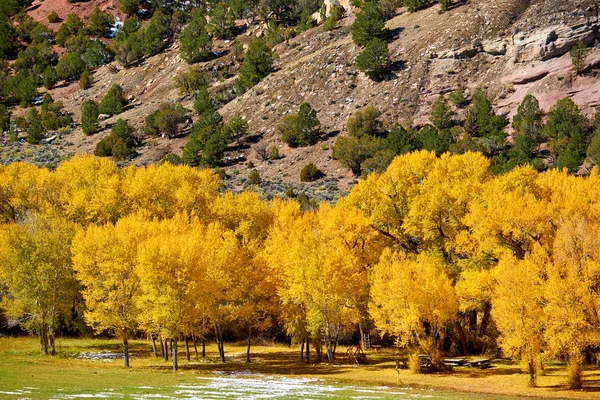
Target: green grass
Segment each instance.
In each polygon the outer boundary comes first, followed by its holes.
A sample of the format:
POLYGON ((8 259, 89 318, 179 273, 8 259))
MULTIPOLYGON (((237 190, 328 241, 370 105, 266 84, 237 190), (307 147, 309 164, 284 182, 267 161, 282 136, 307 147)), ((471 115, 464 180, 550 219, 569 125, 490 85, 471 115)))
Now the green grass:
MULTIPOLYGON (((253 361, 250 365, 245 362, 245 347, 226 343, 227 363, 218 363, 216 345, 207 346, 207 359, 195 359, 192 348, 192 362, 186 362, 183 344, 180 348, 180 371, 174 373, 171 369, 172 364, 152 355, 151 343, 144 341, 130 341, 131 368, 122 368, 122 359, 110 360, 95 360, 76 358, 83 353, 121 352, 121 344, 116 340, 90 339, 57 339, 57 356, 40 355, 37 341, 32 338, 0 338, 0 394, 0 398, 30 398, 35 399, 66 398, 70 395, 93 394, 114 392, 129 398, 133 395, 154 394, 173 396, 181 385, 204 385, 211 378, 242 372, 247 376, 258 375, 262 377, 309 378, 317 385, 329 385, 335 389, 338 398, 351 398, 354 392, 347 385, 356 386, 383 385, 396 388, 395 353, 385 350, 368 354, 369 365, 360 367, 343 364, 345 349, 339 349, 340 365, 330 366, 325 363, 307 365, 299 361, 298 349, 280 345, 252 347, 253 361), (18 392, 23 390, 32 392, 10 395, 1 392, 18 392)), ((566 390, 563 365, 549 366, 545 376, 539 377, 540 388, 526 388, 527 376, 520 371, 518 366, 507 363, 499 363, 489 370, 456 369, 453 373, 422 375, 416 375, 404 370, 400 374, 400 388, 409 387, 439 388, 443 391, 425 392, 435 398, 482 398, 481 391, 490 394, 487 399, 519 396, 570 398, 597 398, 600 387, 600 371, 586 370, 586 390, 576 392, 566 390)), ((424 393, 421 389, 412 394, 424 393)))

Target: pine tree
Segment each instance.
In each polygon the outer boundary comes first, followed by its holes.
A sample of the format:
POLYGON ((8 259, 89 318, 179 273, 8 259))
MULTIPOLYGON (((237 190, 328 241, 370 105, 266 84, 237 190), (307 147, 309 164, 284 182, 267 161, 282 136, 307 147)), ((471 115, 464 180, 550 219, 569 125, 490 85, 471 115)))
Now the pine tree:
POLYGON ((352 27, 352 36, 354 43, 360 46, 367 46, 372 39, 377 38, 384 41, 387 37, 388 33, 385 27, 385 20, 383 14, 376 1, 367 1, 363 6, 361 10, 357 15, 352 27))
POLYGON ((356 57, 357 68, 362 71, 370 78, 377 81, 384 79, 389 72, 390 63, 388 46, 386 42, 378 38, 373 38, 368 41, 363 51, 356 57))
POLYGON ((196 12, 188 25, 184 29, 180 37, 180 50, 182 55, 185 60, 191 63, 207 60, 210 56, 212 48, 212 40, 207 30, 207 22, 202 12, 196 12))
POLYGON ((254 40, 249 46, 243 63, 239 70, 239 77, 235 85, 236 93, 240 95, 250 88, 255 85, 272 71, 273 67, 273 56, 271 50, 263 40, 254 40))
POLYGON ((81 123, 82 129, 84 134, 89 135, 94 133, 98 131, 99 127, 98 122, 98 117, 100 113, 98 103, 92 100, 87 100, 82 105, 82 118, 81 123))
POLYGON ((27 142, 31 144, 39 144, 46 132, 43 122, 43 120, 35 107, 32 107, 29 112, 27 116, 27 121, 29 125, 27 129, 27 142))
POLYGON ((101 114, 106 114, 111 116, 121 114, 125 110, 125 106, 129 103, 128 102, 123 95, 123 89, 119 84, 114 84, 109 90, 104 97, 99 105, 101 114))

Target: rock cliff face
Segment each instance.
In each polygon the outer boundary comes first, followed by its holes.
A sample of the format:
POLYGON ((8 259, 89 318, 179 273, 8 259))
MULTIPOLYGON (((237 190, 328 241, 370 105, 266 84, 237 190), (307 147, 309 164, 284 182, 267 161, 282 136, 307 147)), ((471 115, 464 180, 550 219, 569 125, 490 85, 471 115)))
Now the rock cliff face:
MULTIPOLYGON (((333 31, 325 32, 318 26, 276 46, 276 71, 242 96, 227 103, 220 110, 226 121, 237 112, 246 119, 259 144, 278 147, 282 158, 272 162, 260 161, 251 146, 233 150, 231 155, 241 153, 254 162, 263 179, 280 179, 285 182, 298 182, 300 168, 312 161, 330 177, 336 177, 336 188, 346 190, 355 180, 351 173, 331 158, 332 147, 338 134, 344 134, 346 119, 358 109, 369 105, 381 108, 385 121, 418 124, 427 123, 432 102, 440 95, 461 87, 468 92, 484 86, 499 111, 511 117, 525 94, 531 93, 538 97, 541 106, 547 110, 560 98, 570 96, 589 113, 600 104, 600 50, 597 45, 600 39, 599 4, 596 0, 467 0, 458 2, 447 12, 441 14, 438 5, 413 13, 399 9, 398 14, 386 23, 391 33, 389 48, 394 70, 391 79, 374 83, 357 70, 354 60, 360 49, 352 43, 350 29, 354 16, 350 11, 333 31), (309 102, 317 111, 325 135, 317 145, 293 150, 280 142, 274 129, 278 120, 289 113, 295 113, 302 102, 309 102), (575 76, 571 71, 570 48, 580 40, 593 48, 588 58, 589 67, 586 76, 575 76)), ((58 89, 54 97, 65 99, 65 105, 74 111, 77 120, 81 102, 88 98, 100 98, 112 82, 124 85, 126 94, 134 96, 136 106, 119 117, 130 119, 140 131, 145 115, 153 111, 162 100, 178 100, 191 109, 191 101, 180 97, 173 83, 173 75, 189 68, 179 57, 176 45, 165 53, 149 59, 141 66, 127 70, 104 66, 95 75, 95 86, 81 95, 75 85, 58 89)), ((141 156, 134 162, 145 164, 158 161, 167 151, 180 152, 186 139, 175 140, 160 139, 141 149, 141 156)), ((81 141, 73 140, 75 153, 90 151, 102 135, 81 141)), ((225 57, 200 66, 215 73, 233 61, 225 57)), ((226 168, 240 177, 247 176, 249 169, 240 164, 226 168)), ((210 89, 230 93, 234 77, 210 89)), ((226 52, 232 44, 221 43, 219 49, 226 52)), ((259 32, 252 27, 245 35, 254 35, 259 32)), ((75 130, 74 136, 83 136, 75 130)))

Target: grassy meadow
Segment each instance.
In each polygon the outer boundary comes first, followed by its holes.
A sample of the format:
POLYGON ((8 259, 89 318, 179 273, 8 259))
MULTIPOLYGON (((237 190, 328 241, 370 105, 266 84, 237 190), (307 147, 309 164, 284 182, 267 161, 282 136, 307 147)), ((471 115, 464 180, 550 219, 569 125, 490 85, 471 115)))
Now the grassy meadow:
MULTIPOLYGON (((121 352, 121 344, 116 340, 90 339, 57 339, 57 356, 44 356, 39 353, 37 340, 33 338, 0 338, 0 398, 26 398, 39 399, 83 397, 87 395, 100 395, 117 391, 120 395, 157 396, 185 396, 184 392, 177 392, 176 388, 197 384, 209 378, 234 376, 260 376, 290 378, 306 378, 341 388, 350 385, 389 387, 391 391, 411 387, 417 390, 436 388, 434 398, 481 398, 484 392, 491 398, 520 397, 524 396, 562 398, 600 398, 600 369, 585 370, 585 388, 580 391, 566 390, 566 374, 563 365, 546 365, 546 375, 540 377, 537 388, 527 388, 527 377, 518 366, 507 362, 495 362, 493 368, 486 370, 472 369, 465 367, 457 368, 451 373, 420 375, 402 369, 398 377, 395 368, 395 353, 389 349, 368 353, 368 365, 358 366, 346 364, 343 346, 338 352, 338 365, 330 366, 325 363, 307 365, 299 361, 297 348, 280 345, 252 346, 252 364, 246 364, 244 345, 226 344, 227 363, 219 363, 216 344, 207 345, 207 358, 196 359, 192 347, 192 361, 186 362, 184 348, 180 345, 180 372, 171 372, 171 363, 153 356, 151 343, 146 341, 130 341, 131 369, 122 368, 122 359, 92 359, 95 354, 121 352)), ((348 391, 348 398, 354 396, 348 391)))

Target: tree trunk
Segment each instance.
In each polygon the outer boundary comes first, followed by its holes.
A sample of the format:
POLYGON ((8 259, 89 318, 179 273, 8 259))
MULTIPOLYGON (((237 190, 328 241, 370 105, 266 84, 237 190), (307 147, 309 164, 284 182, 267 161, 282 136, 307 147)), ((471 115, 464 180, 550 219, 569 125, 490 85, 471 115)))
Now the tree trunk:
POLYGON ((247 344, 247 348, 246 359, 247 363, 251 363, 250 355, 251 341, 251 328, 249 328, 248 333, 247 344))
POLYGON ((173 340, 172 338, 173 348, 173 371, 177 371, 178 369, 178 350, 177 346, 178 344, 178 340, 179 339, 175 338, 173 340))
POLYGON ((215 335, 216 337, 220 360, 223 363, 225 363, 224 350, 223 346, 222 333, 218 324, 215 323, 215 335))
POLYGON ((168 361, 169 359, 169 347, 168 343, 169 339, 165 339, 164 343, 165 351, 164 357, 165 361, 168 361))
POLYGON ((486 302, 484 306, 483 314, 482 318, 479 332, 478 337, 480 338, 486 334, 488 325, 490 320, 492 304, 490 302, 486 302))
POLYGON ((528 361, 529 381, 529 386, 532 387, 536 387, 536 374, 535 361, 530 358, 528 361))
POLYGON ((154 334, 150 334, 150 337, 152 342, 153 352, 155 357, 158 357, 157 350, 156 341, 153 335, 154 334))
POLYGON ((365 349, 365 344, 364 340, 365 338, 364 333, 361 322, 359 320, 358 324, 360 337, 359 342, 359 343, 362 349, 365 349))
POLYGON ((48 337, 47 328, 45 324, 42 324, 39 331, 40 345, 40 350, 43 354, 48 355, 48 346, 49 348, 48 341, 48 337))
POLYGON ((322 342, 319 338, 319 340, 315 340, 313 344, 314 344, 316 355, 316 362, 321 362, 322 360, 322 342))
POLYGON ((53 332, 49 334, 49 338, 50 348, 51 349, 50 353, 52 356, 56 355, 55 342, 55 336, 54 332, 53 332))
POLYGON ((202 339, 202 358, 205 358, 206 356, 206 344, 204 336, 202 339))
POLYGON ((303 337, 301 344, 300 355, 300 360, 303 361, 304 361, 304 351, 305 341, 303 337))
POLYGON ((193 342, 195 354, 195 358, 198 359, 198 354, 197 343, 197 339, 194 334, 193 338, 193 342))
POLYGON ((129 339, 125 338, 123 340, 123 353, 124 351, 123 365, 124 367, 129 368, 130 365, 129 360, 128 344, 128 340, 129 339))
POLYGON ((188 338, 187 336, 183 339, 185 340, 185 344, 186 358, 189 363, 191 359, 190 354, 189 344, 188 342, 188 338))
POLYGON ((328 360, 328 362, 331 366, 333 363, 333 358, 332 339, 328 334, 325 338, 326 355, 328 360))
POLYGON ((166 352, 165 347, 163 341, 161 337, 159 337, 159 341, 161 349, 161 356, 162 358, 166 358, 166 352))
POLYGON ((170 339, 168 343, 169 343, 169 352, 172 357, 173 355, 173 339, 170 339))
POLYGON ((459 336, 460 343, 463 351, 463 355, 468 355, 468 347, 466 337, 463 330, 462 326, 458 320, 453 324, 455 324, 457 332, 459 336))
POLYGON ((306 341, 306 355, 305 359, 307 363, 310 363, 310 340, 307 336, 306 341))

